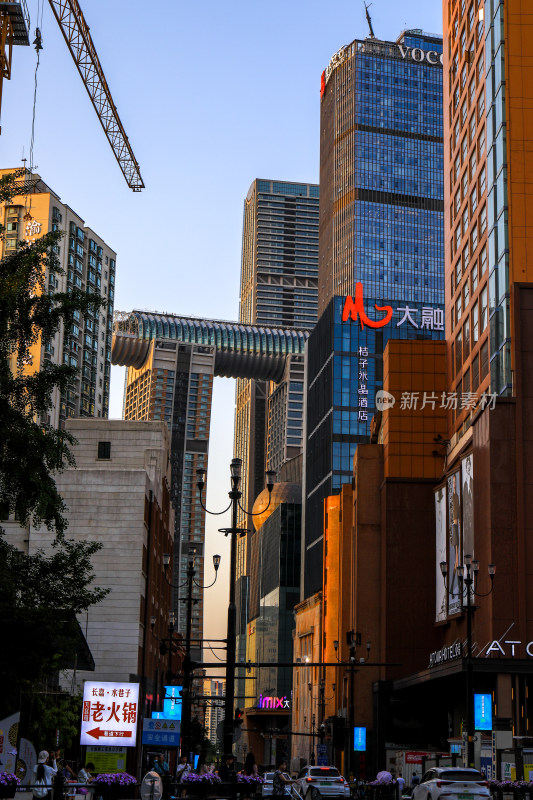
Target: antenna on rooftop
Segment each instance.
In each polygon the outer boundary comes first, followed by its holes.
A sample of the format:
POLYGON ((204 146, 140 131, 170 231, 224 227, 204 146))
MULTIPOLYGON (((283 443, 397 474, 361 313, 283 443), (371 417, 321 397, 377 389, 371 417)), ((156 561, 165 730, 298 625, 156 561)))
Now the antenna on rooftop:
POLYGON ((365 2, 365 9, 366 17, 369 27, 370 32, 370 36, 371 38, 375 38, 375 36, 372 24, 371 18, 369 12, 369 8, 371 7, 372 3, 368 4, 365 2))

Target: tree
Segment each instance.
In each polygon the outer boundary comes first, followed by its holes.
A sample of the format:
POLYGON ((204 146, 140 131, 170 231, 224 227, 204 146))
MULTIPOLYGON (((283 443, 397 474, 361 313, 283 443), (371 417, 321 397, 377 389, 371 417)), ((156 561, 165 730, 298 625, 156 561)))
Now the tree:
POLYGON ((102 546, 95 542, 75 542, 64 537, 55 540, 52 555, 46 556, 43 552, 27 555, 0 537, 0 639, 3 655, 0 661, 0 681, 6 690, 0 695, 0 717, 17 708, 21 693, 39 691, 49 677, 75 665, 77 652, 83 642, 75 616, 104 599, 109 590, 93 586, 92 557, 102 546))
MULTIPOLYGON (((57 489, 53 474, 75 463, 69 447, 75 441, 70 434, 43 422, 51 406, 54 387, 63 391, 76 374, 77 367, 47 363, 38 371, 28 375, 27 365, 31 365, 31 347, 48 345, 62 324, 68 329, 73 322, 75 313, 98 309, 104 303, 99 295, 86 294, 77 290, 53 294, 46 292, 46 276, 63 273, 55 252, 63 232, 53 231, 30 243, 20 241, 17 250, 0 260, 0 502, 3 512, 15 513, 20 524, 44 524, 56 534, 51 554, 40 552, 27 555, 11 545, 0 534, 0 643, 3 655, 0 661, 0 677, 4 691, 0 694, 0 716, 19 707, 20 692, 36 688, 59 670, 72 666, 81 641, 76 615, 102 600, 109 590, 93 587, 92 557, 102 546, 94 542, 75 542, 64 537, 67 524, 64 503, 57 489)), ((24 169, 0 178, 0 200, 9 202, 17 192, 17 180, 26 174, 24 169)))
MULTIPOLYGON (((69 448, 74 442, 72 435, 64 430, 59 430, 44 422, 52 403, 52 392, 56 386, 62 393, 77 373, 78 367, 46 362, 41 370, 27 375, 27 366, 32 364, 30 349, 37 344, 47 347, 63 322, 66 330, 72 325, 75 313, 98 309, 106 302, 97 294, 89 294, 76 290, 51 294, 46 289, 46 275, 64 274, 54 250, 64 233, 52 231, 32 242, 21 241, 16 251, 0 260, 0 503, 24 525, 31 519, 38 526, 41 522, 61 535, 66 527, 65 506, 52 475, 75 463, 69 448)), ((0 200, 10 201, 17 191, 17 179, 25 172, 20 170, 0 179, 0 200)))

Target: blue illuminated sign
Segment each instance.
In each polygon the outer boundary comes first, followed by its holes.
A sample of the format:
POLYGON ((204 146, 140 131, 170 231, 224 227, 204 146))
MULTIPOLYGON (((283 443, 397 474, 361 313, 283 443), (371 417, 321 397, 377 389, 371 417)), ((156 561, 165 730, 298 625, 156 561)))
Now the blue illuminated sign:
POLYGON ((165 686, 165 695, 163 707, 164 715, 165 718, 170 718, 178 720, 181 720, 182 706, 182 697, 181 699, 182 686, 165 686))
POLYGON ((354 751, 366 751, 366 727, 354 727, 354 751))
POLYGON ((486 731, 492 731, 492 699, 491 694, 474 694, 474 714, 475 730, 486 731))

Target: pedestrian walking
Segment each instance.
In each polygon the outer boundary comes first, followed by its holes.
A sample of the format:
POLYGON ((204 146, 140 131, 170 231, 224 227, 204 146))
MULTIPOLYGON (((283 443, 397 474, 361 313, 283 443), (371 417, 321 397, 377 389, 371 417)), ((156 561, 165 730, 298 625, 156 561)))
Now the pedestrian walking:
POLYGON ((188 775, 191 771, 191 766, 188 762, 187 755, 181 755, 179 763, 176 770, 176 782, 181 783, 187 774, 188 775))
POLYGON ((237 781, 237 777, 236 772, 234 766, 234 757, 231 753, 223 756, 222 762, 219 768, 218 773, 220 778, 223 783, 234 783, 237 781))
POLYGON ((290 787, 292 784, 292 780, 285 774, 287 771, 287 764, 285 759, 283 759, 279 762, 273 777, 273 788, 272 795, 278 797, 290 793, 290 787))
POLYGON ((244 767, 242 771, 244 775, 255 778, 259 776, 259 771, 254 754, 251 750, 247 755, 245 761, 244 767))
POLYGON ((400 798, 403 793, 405 785, 405 781, 402 775, 402 772, 400 771, 397 778, 397 782, 399 787, 399 790, 400 798))
POLYGON ((52 779, 57 773, 57 766, 55 758, 55 752, 51 765, 48 763, 49 759, 49 752, 44 750, 39 752, 38 761, 34 768, 34 779, 33 798, 36 800, 51 800, 52 779))
POLYGON ((419 784, 420 782, 420 778, 415 771, 412 776, 411 781, 411 787, 413 787, 419 784))

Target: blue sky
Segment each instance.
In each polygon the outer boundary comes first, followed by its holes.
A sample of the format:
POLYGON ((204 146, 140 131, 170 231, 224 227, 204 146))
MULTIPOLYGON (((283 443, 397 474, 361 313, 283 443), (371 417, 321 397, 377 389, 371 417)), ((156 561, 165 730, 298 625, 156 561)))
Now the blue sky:
MULTIPOLYGON (((225 319, 237 319, 243 201, 252 180, 257 177, 319 183, 319 78, 333 53, 355 38, 364 38, 368 31, 362 1, 271 0, 267 2, 142 2, 135 0, 80 0, 111 91, 141 169, 146 189, 137 195, 128 188, 117 165, 48 4, 44 1, 42 54, 38 75, 34 160, 42 177, 117 253, 116 309, 129 310, 134 307, 225 319)), ((31 131, 35 50, 19 47, 14 50, 13 80, 4 83, 0 146, 0 167, 18 166, 24 150, 28 156, 31 131)), ((209 502, 222 508, 232 450, 234 382, 218 378, 215 388, 211 441, 209 502)), ((374 0, 370 10, 377 38, 394 40, 406 26, 438 34, 442 29, 441 3, 437 0, 374 0)), ((227 543, 212 524, 208 529, 208 553, 220 552, 224 557, 218 591, 206 592, 206 630, 218 639, 225 622, 213 609, 227 591, 227 543)), ((121 416, 124 372, 113 368, 111 416, 121 416)), ((27 0, 32 20, 32 38, 38 12, 37 0, 27 0)))

